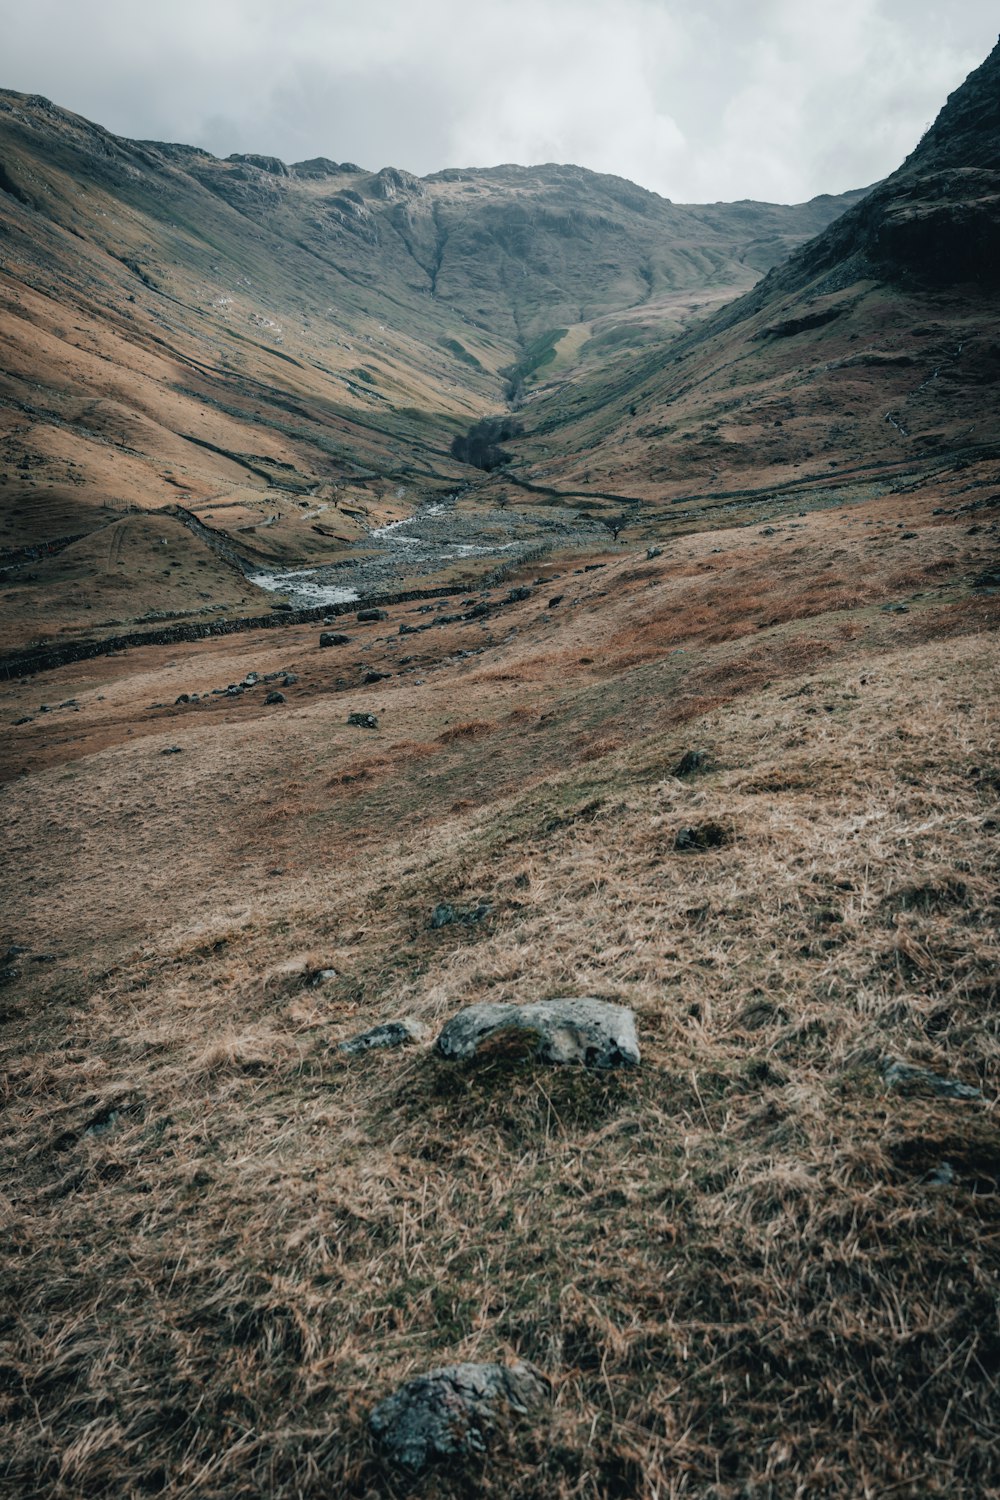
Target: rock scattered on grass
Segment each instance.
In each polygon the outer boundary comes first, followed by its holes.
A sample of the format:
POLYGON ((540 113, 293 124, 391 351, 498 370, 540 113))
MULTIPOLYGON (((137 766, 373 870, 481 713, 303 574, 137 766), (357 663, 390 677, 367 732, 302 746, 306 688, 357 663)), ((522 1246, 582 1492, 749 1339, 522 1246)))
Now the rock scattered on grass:
POLYGON ((320 633, 319 644, 321 648, 345 645, 349 643, 350 639, 348 635, 342 633, 325 631, 320 633))
POLYGON ((390 678, 392 674, 378 670, 373 669, 366 672, 363 677, 363 684, 370 685, 380 681, 390 678))
POLYGON ((685 752, 670 773, 676 778, 683 779, 699 773, 707 771, 710 767, 710 757, 706 751, 699 749, 692 749, 685 752))
POLYGON ((364 608, 356 612, 356 619, 361 623, 366 623, 386 620, 389 616, 387 611, 379 608, 364 608))
POLYGON ((182 753, 182 747, 174 745, 163 748, 160 753, 165 756, 182 753))
POLYGON ((287 702, 284 696, 281 692, 275 691, 271 691, 266 696, 264 700, 265 705, 281 704, 287 702))
POLYGON ((882 1067, 883 1080, 888 1087, 905 1090, 924 1088, 943 1098, 971 1100, 983 1098, 981 1089, 962 1082, 907 1063, 899 1059, 889 1057, 884 1060, 882 1067))
POLYGON ((730 830, 718 822, 710 821, 702 824, 684 827, 678 830, 674 842, 674 851, 687 853, 702 852, 722 847, 731 842, 732 836, 730 830))
POLYGON ((662 548, 655 546, 647 548, 646 555, 647 560, 653 560, 658 557, 662 556, 662 548))
POLYGON ((493 907, 487 903, 480 903, 474 907, 455 907, 447 903, 439 903, 433 910, 429 924, 430 928, 436 930, 452 924, 473 925, 483 920, 491 914, 493 907))
POLYGON ((420 1022, 409 1019, 384 1023, 343 1041, 338 1044, 338 1050, 349 1055, 357 1055, 375 1049, 392 1048, 419 1041, 425 1036, 426 1030, 420 1022))
POLYGON ((464 1008, 448 1021, 437 1038, 436 1047, 441 1055, 452 1060, 470 1060, 482 1052, 496 1051, 501 1040, 516 1043, 519 1035, 533 1044, 534 1057, 553 1064, 577 1063, 600 1069, 638 1065, 641 1058, 632 1009, 591 997, 573 997, 525 1004, 483 1003, 464 1008))
POLYGON ((379 726, 379 722, 377 718, 374 714, 362 712, 354 712, 348 715, 347 724, 350 726, 363 728, 373 730, 377 730, 379 726))
POLYGON ((485 1452, 490 1437, 517 1416, 525 1416, 540 1408, 549 1398, 549 1385, 544 1376, 530 1364, 520 1362, 510 1365, 462 1363, 434 1369, 412 1378, 374 1408, 368 1423, 384 1450, 401 1466, 417 1474, 434 1461, 485 1452))

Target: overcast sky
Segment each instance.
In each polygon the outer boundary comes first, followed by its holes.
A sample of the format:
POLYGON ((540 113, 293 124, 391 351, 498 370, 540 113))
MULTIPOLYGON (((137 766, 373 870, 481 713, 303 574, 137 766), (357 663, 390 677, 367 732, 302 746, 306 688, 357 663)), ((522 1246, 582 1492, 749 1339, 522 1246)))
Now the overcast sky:
POLYGON ((869 184, 899 164, 951 91, 996 44, 999 12, 995 0, 661 0, 169 0, 0 0, 0 86, 45 95, 123 135, 199 144, 219 155, 251 150, 293 160, 322 155, 376 169, 391 164, 423 174, 448 166, 561 161, 620 174, 681 202, 753 197, 786 202, 869 184))

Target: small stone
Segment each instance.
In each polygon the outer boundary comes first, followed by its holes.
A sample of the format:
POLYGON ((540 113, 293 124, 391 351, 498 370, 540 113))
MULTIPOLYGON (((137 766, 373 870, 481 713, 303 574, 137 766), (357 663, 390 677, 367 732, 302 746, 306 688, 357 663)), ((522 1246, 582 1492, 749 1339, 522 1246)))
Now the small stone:
POLYGON ((282 686, 286 687, 286 688, 296 684, 299 680, 296 674, 292 673, 285 673, 282 682, 282 686))
POLYGON ((366 686, 391 677, 390 673, 372 669, 365 673, 362 680, 366 686))
POLYGON ((531 587, 518 587, 510 590, 507 595, 508 602, 519 602, 530 598, 532 593, 531 587))
POLYGON ((348 644, 350 639, 346 634, 334 632, 324 632, 320 633, 319 642, 320 647, 342 646, 348 644))
POLYGON ((191 702, 190 695, 186 693, 181 693, 175 700, 175 706, 191 702))
POLYGON ((705 750, 697 749, 692 749, 685 752, 674 767, 671 773, 675 778, 683 779, 707 770, 710 765, 710 758, 705 750))
POLYGON ((382 609, 376 608, 364 608, 356 612, 356 619, 361 623, 365 623, 381 621, 388 619, 388 612, 382 609))
POLYGON ((440 903, 434 909, 429 924, 430 928, 436 930, 452 924, 473 925, 483 920, 491 914, 492 906, 487 903, 480 903, 474 907, 458 908, 446 903, 440 903))
POLYGON ((493 1039, 516 1038, 519 1033, 533 1040, 535 1058, 555 1064, 577 1063, 599 1069, 637 1065, 641 1059, 632 1009, 591 997, 575 997, 526 1004, 484 1003, 463 1008, 446 1024, 435 1043, 439 1054, 453 1060, 471 1060, 493 1039))
POLYGON ((883 1061, 882 1069, 883 1079, 888 1087, 901 1089, 924 1088, 943 1098, 970 1100, 982 1098, 982 1090, 962 1082, 904 1062, 890 1057, 883 1061))
POLYGON ((265 705, 274 705, 286 702, 284 695, 280 692, 276 691, 271 691, 266 696, 264 700, 265 705))
POLYGON ((547 607, 550 609, 557 607, 562 601, 565 595, 556 595, 549 599, 547 607))
POLYGON ((349 1055, 357 1055, 375 1049, 393 1048, 421 1040, 426 1034, 426 1029, 417 1021, 406 1019, 381 1024, 367 1031, 339 1043, 338 1050, 349 1055))
POLYGON ((662 556, 662 548, 655 546, 647 548, 646 557, 650 561, 662 556))
POLYGON ((510 1365, 463 1363, 434 1369, 412 1378, 374 1408, 369 1419, 370 1428, 388 1454, 411 1473, 421 1472, 433 1461, 484 1452, 491 1435, 516 1416, 523 1416, 541 1407, 550 1395, 549 1383, 539 1371, 525 1362, 510 1365))
POLYGON ((370 713, 358 712, 354 712, 348 715, 347 724, 350 726, 363 728, 373 730, 377 730, 379 726, 379 722, 376 716, 370 713))
POLYGON ((159 752, 164 756, 169 755, 173 755, 182 753, 182 747, 174 745, 170 745, 159 752))
POLYGON ((731 833, 725 826, 716 822, 707 822, 703 824, 680 828, 674 839, 674 848, 676 852, 704 852, 710 849, 722 847, 731 842, 731 833))

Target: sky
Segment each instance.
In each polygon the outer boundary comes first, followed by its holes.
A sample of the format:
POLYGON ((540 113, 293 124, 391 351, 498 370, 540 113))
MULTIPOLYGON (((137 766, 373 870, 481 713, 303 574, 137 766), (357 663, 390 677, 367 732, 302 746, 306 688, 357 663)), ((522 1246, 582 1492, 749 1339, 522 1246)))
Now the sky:
POLYGON ((320 155, 372 168, 394 165, 423 175, 442 168, 559 161, 620 175, 682 203, 751 198, 787 203, 868 185, 899 165, 954 88, 996 45, 1000 13, 994 0, 521 0, 149 0, 0 0, 0 87, 41 94, 125 136, 198 144, 216 154, 259 152, 292 161, 320 155))

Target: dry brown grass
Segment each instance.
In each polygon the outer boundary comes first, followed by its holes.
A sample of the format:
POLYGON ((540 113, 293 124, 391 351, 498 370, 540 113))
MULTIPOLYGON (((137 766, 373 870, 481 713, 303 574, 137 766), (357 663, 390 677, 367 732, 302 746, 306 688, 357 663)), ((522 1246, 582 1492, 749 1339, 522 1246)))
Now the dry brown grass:
MULTIPOLYGON (((384 730, 364 742, 342 729, 343 699, 308 699, 275 728, 206 720, 143 802, 150 753, 125 743, 31 783, 93 810, 101 786, 154 860, 175 861, 173 884, 131 929, 110 900, 111 874, 93 901, 72 982, 28 961, 7 1041, 3 1150, 12 1167, 7 1191, 1 1408, 7 1436, 0 1488, 13 1496, 326 1497, 511 1495, 534 1499, 986 1496, 1000 1492, 995 1436, 1000 1143, 997 1127, 997 641, 991 601, 945 600, 898 620, 859 610, 723 643, 686 662, 663 625, 657 659, 623 671, 628 619, 644 632, 663 602, 648 581, 536 636, 525 605, 518 641, 487 675, 448 676, 417 698, 403 682, 380 686, 384 730), (344 1060, 336 1042, 380 1020, 409 1014, 435 1027, 470 999, 536 999, 571 993, 602 994, 636 1008, 644 1058, 636 1074, 599 1077, 508 1058, 455 1068, 424 1048, 344 1060), (373 1403, 409 1374, 440 1362, 529 1357, 555 1381, 551 1414, 484 1462, 408 1484, 373 1451, 364 1422, 373 1403), (981 1087, 981 1102, 887 1089, 880 1071, 889 1055, 981 1087), (734 833, 730 844, 701 853, 674 853, 677 830, 713 822, 734 833), (241 785, 218 754, 204 783, 195 757, 237 735, 249 779, 241 785), (489 920, 431 931, 432 906, 486 902, 489 920), (714 770, 681 782, 670 771, 692 744, 709 749, 714 770), (290 873, 279 882, 250 877, 279 854, 290 873)), ((30 806, 13 783, 25 909, 71 926, 89 860, 113 838, 53 801, 30 806), (40 853, 46 830, 62 854, 62 873, 40 853)), ((133 888, 141 901, 145 866, 133 850, 133 888)))

